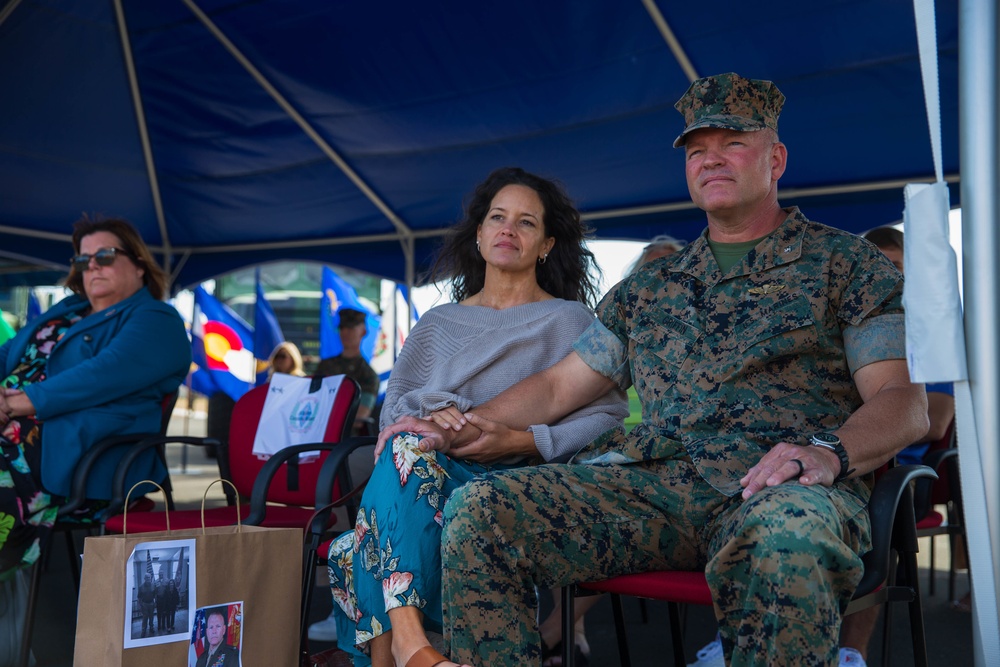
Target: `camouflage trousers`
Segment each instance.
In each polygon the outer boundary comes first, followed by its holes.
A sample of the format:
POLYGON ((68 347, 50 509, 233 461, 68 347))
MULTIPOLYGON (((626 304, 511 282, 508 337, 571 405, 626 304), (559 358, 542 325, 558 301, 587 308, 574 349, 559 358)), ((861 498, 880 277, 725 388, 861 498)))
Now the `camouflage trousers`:
POLYGON ((726 659, 732 665, 837 665, 840 619, 864 570, 859 555, 870 548, 870 530, 864 499, 840 484, 834 489, 788 483, 767 489, 746 500, 721 494, 699 476, 689 461, 656 461, 625 465, 548 465, 489 474, 460 488, 446 504, 442 550, 443 572, 444 634, 453 660, 481 666, 541 664, 535 587, 554 587, 629 573, 662 569, 705 569, 712 592, 726 659))

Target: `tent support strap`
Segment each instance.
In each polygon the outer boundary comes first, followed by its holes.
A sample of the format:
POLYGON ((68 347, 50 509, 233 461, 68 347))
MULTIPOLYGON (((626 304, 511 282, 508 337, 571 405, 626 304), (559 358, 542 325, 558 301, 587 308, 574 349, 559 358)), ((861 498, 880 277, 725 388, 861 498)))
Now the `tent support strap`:
POLYGON ((674 33, 660 11, 654 0, 642 0, 644 6, 664 39, 679 65, 691 83, 700 77, 674 33))
POLYGON ((166 227, 165 218, 154 160, 133 58, 128 30, 121 0, 114 0, 116 19, 135 112, 137 125, 143 151, 146 169, 150 184, 152 198, 162 241, 163 251, 163 270, 170 275, 171 249, 170 238, 166 227))
POLYGON ((392 223, 401 234, 409 234, 410 228, 348 164, 342 157, 256 67, 196 4, 193 0, 183 0, 185 4, 213 36, 256 81, 321 150, 348 178, 392 223))

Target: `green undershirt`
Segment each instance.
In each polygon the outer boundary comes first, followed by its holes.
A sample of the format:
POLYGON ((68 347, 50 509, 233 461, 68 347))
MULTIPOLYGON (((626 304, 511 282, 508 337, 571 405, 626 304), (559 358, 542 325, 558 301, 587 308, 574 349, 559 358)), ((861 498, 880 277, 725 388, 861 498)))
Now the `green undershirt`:
POLYGON ((713 254, 723 274, 727 273, 731 268, 742 260, 743 257, 765 237, 760 238, 745 242, 733 243, 725 243, 714 241, 708 238, 708 243, 713 254))

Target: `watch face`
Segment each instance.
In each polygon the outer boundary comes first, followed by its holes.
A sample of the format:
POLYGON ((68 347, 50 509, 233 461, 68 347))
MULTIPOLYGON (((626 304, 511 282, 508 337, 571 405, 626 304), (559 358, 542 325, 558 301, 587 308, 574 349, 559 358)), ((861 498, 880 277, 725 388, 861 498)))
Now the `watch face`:
POLYGON ((821 444, 832 446, 834 446, 841 443, 840 439, 835 435, 828 433, 817 433, 812 436, 813 440, 821 444))

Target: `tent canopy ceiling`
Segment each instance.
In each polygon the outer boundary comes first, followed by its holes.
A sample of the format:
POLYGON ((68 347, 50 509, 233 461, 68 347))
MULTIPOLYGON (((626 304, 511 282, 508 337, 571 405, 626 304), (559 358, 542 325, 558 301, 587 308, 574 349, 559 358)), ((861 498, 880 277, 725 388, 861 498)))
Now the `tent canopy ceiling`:
MULTIPOLYGON (((813 219, 856 232, 901 218, 903 182, 933 177, 912 7, 908 0, 770 0, 766 13, 752 3, 723 0, 712 3, 510 0, 506 2, 375 3, 356 0, 6 0, 0 17, 0 255, 45 266, 66 266, 70 223, 83 212, 126 217, 166 259, 180 287, 250 264, 279 259, 307 259, 345 265, 394 279, 406 279, 402 238, 415 242, 417 268, 424 267, 442 229, 460 217, 463 198, 490 170, 512 164, 562 181, 600 238, 647 239, 660 232, 691 239, 704 227, 704 215, 689 204, 681 152, 670 147, 683 122, 673 107, 693 77, 728 71, 775 81, 787 98, 779 129, 791 155, 781 186, 782 203, 799 205, 813 219)), ((937 6, 945 174, 958 181, 957 3, 941 0, 937 6)))

